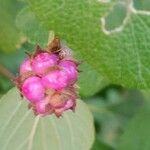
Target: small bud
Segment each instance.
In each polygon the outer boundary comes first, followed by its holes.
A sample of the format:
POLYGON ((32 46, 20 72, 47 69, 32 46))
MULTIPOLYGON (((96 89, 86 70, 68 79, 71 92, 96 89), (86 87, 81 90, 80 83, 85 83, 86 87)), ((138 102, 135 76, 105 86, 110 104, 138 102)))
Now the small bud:
POLYGON ((20 74, 22 74, 32 71, 31 63, 29 59, 25 59, 20 66, 20 74))
POLYGON ((62 70, 54 70, 56 71, 51 71, 46 75, 43 77, 42 76, 42 81, 43 85, 47 88, 51 88, 57 90, 64 88, 68 85, 68 77, 64 71, 62 70))
POLYGON ((61 67, 67 72, 68 80, 73 81, 73 80, 77 80, 78 73, 76 64, 72 61, 66 60, 62 60, 59 64, 60 68, 61 67))
POLYGON ((22 85, 22 88, 21 88, 23 96, 25 96, 28 100, 32 102, 36 102, 42 100, 44 98, 44 94, 45 90, 43 85, 42 84, 41 79, 38 77, 34 77, 34 76, 32 77, 28 77, 30 78, 26 79, 22 85))
POLYGON ((40 101, 35 104, 35 112, 38 114, 45 115, 49 114, 53 112, 50 105, 49 105, 44 99, 40 101))
POLYGON ((69 99, 64 106, 64 110, 67 110, 73 107, 74 103, 75 102, 71 99, 69 99))
POLYGON ((40 53, 33 59, 32 64, 33 71, 38 75, 42 75, 46 73, 44 72, 48 71, 46 70, 53 66, 57 65, 57 63, 59 59, 57 55, 53 54, 46 53, 44 52, 45 53, 40 53))

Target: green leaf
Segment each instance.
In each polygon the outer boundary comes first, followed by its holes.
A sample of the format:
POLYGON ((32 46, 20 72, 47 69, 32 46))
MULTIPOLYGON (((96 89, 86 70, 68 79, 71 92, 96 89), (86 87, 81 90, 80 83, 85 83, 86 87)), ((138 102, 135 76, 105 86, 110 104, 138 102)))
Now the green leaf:
POLYGON ((9 71, 15 74, 18 73, 19 66, 22 61, 26 55, 25 53, 25 49, 21 48, 19 49, 18 49, 13 53, 6 54, 4 53, 0 53, 0 64, 1 64, 6 67, 9 71))
MULTIPOLYGON (((118 1, 118 0, 105 3, 99 0, 63 0, 59 0, 55 1, 51 0, 28 0, 31 7, 33 11, 41 22, 48 29, 54 30, 62 38, 66 40, 70 48, 77 50, 81 52, 83 57, 85 57, 88 63, 92 64, 102 75, 107 76, 112 82, 116 84, 120 84, 128 87, 145 88, 150 88, 150 77, 149 79, 150 71, 149 67, 150 61, 149 57, 150 53, 150 35, 149 37, 150 31, 149 27, 150 25, 150 11, 138 11, 132 7, 131 1, 118 1), (107 30, 108 24, 111 22, 107 20, 114 16, 119 18, 114 20, 120 23, 114 23, 112 30, 107 30), (124 15, 119 15, 121 10, 117 8, 119 4, 121 8, 124 8, 124 15), (119 17, 124 17, 120 20, 119 17), (106 17, 107 19, 105 23, 106 17)), ((150 9, 150 4, 146 6, 150 9)), ((135 0, 134 3, 138 3, 135 0)))
POLYGON ((22 9, 19 13, 16 18, 16 24, 19 29, 23 32, 29 41, 30 43, 34 44, 38 44, 43 47, 45 47, 47 45, 48 41, 49 31, 43 28, 36 19, 35 14, 34 16, 34 12, 33 14, 28 7, 26 7, 22 9))
POLYGON ((150 137, 150 129, 149 131, 150 123, 150 104, 147 104, 147 106, 143 108, 129 124, 125 131, 125 132, 121 138, 120 144, 119 145, 117 149, 118 150, 149 150, 150 148, 150 141, 149 143, 150 137))
POLYGON ((93 98, 86 101, 91 109, 93 113, 95 119, 96 125, 97 137, 105 143, 112 146, 112 147, 116 147, 118 144, 120 140, 120 136, 122 135, 124 130, 126 129, 127 125, 134 117, 143 107, 146 103, 143 94, 136 90, 126 90, 124 89, 120 90, 112 87, 106 90, 104 96, 104 92, 102 96, 93 97, 93 98))
POLYGON ((0 25, 0 48, 2 51, 7 52, 13 51, 19 46, 20 42, 20 34, 17 29, 15 25, 15 17, 17 13, 18 10, 20 9, 21 5, 17 0, 11 1, 13 0, 1 0, 0 3, 0 20, 1 18, 0 25))
POLYGON ((88 63, 84 62, 82 62, 84 63, 79 66, 79 70, 81 70, 80 74, 79 75, 78 86, 79 84, 79 91, 80 95, 84 97, 88 97, 93 95, 95 94, 106 86, 108 85, 108 81, 92 67, 88 63))
POLYGON ((92 148, 92 150, 113 150, 111 147, 101 142, 97 139, 96 141, 95 139, 95 142, 92 148))
MULTIPOLYGON (((12 86, 12 82, 7 78, 0 74, 0 94, 2 94, 6 93, 12 86)), ((0 95, 0 96, 1 96, 2 95, 0 95)))
POLYGON ((150 4, 150 1, 148 0, 133 0, 134 2, 134 7, 138 10, 143 10, 146 11, 144 10, 150 11, 150 6, 149 8, 150 4))
POLYGON ((105 17, 106 24, 105 28, 108 30, 113 30, 115 28, 119 27, 123 22, 126 16, 127 12, 127 10, 124 4, 120 2, 120 3, 115 4, 111 11, 111 13, 108 13, 105 17))
POLYGON ((1 150, 40 150, 46 150, 50 149, 55 150, 89 150, 91 147, 94 140, 94 135, 93 118, 88 108, 82 101, 78 100, 78 104, 75 113, 71 111, 65 112, 62 118, 59 119, 52 115, 50 116, 40 118, 39 116, 34 116, 31 110, 27 110, 27 104, 25 100, 22 100, 16 88, 12 88, 6 95, 1 98, 0 103, 0 139, 1 150))

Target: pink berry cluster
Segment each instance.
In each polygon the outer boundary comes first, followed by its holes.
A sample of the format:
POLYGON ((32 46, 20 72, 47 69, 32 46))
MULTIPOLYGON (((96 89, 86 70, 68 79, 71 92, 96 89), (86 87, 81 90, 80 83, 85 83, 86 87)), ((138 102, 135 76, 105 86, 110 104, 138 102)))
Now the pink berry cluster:
POLYGON ((61 116, 63 112, 69 109, 70 109, 74 110, 76 105, 77 93, 77 87, 76 83, 78 76, 78 65, 77 61, 72 58, 72 57, 65 54, 62 55, 63 49, 60 45, 59 40, 58 39, 54 39, 52 43, 50 44, 48 48, 42 49, 38 46, 37 45, 36 51, 32 54, 28 54, 28 58, 25 59, 20 66, 20 69, 19 76, 16 78, 15 83, 20 91, 21 95, 27 99, 30 103, 28 107, 33 109, 34 113, 37 115, 39 114, 43 116, 48 115, 54 113, 57 117, 61 116))

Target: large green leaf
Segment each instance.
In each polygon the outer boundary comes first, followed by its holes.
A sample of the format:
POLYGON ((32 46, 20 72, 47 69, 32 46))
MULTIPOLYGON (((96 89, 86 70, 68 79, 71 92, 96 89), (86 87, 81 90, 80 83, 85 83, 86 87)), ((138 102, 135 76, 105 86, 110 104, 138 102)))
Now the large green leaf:
POLYGON ((96 141, 95 139, 95 142, 92 148, 92 150, 112 150, 114 149, 109 146, 101 142, 97 139, 96 141))
POLYGON ((0 98, 2 95, 3 94, 7 91, 13 86, 11 81, 9 80, 7 80, 9 79, 4 76, 0 74, 0 98))
POLYGON ((79 78, 78 82, 80 95, 84 97, 88 97, 93 95, 97 93, 97 92, 101 90, 108 85, 109 82, 105 79, 104 78, 104 77, 95 70, 92 66, 85 62, 82 62, 84 63, 79 66, 79 70, 81 70, 81 72, 79 74, 79 78))
POLYGON ((35 117, 31 111, 32 110, 27 110, 26 105, 26 101, 21 99, 19 94, 15 88, 11 89, 6 95, 1 98, 0 103, 0 139, 1 150, 49 150, 47 149, 56 150, 89 150, 91 147, 94 140, 94 136, 93 119, 91 114, 88 108, 82 101, 78 100, 77 108, 75 114, 71 111, 66 112, 63 117, 58 119, 54 115, 41 118, 38 116, 35 117))
POLYGON ((22 9, 19 13, 16 18, 16 24, 19 29, 23 32, 29 41, 30 43, 34 44, 38 44, 43 47, 47 47, 46 46, 48 42, 49 31, 45 29, 40 25, 35 16, 34 13, 32 13, 28 7, 26 7, 22 9))
POLYGON ((141 112, 137 114, 135 118, 130 122, 122 137, 118 148, 116 149, 119 150, 149 150, 150 148, 150 141, 149 143, 150 137, 150 129, 149 131, 150 123, 150 104, 148 104, 146 108, 145 106, 141 111, 141 112))
MULTIPOLYGON (((49 29, 56 31, 58 35, 65 39, 71 48, 75 50, 81 51, 82 54, 90 64, 91 64, 101 73, 109 78, 114 83, 123 85, 128 87, 145 88, 150 88, 150 66, 149 68, 150 60, 149 58, 150 54, 149 50, 150 48, 150 28, 149 30, 150 22, 150 13, 149 11, 150 5, 143 4, 149 8, 144 8, 148 11, 140 11, 138 8, 138 12, 132 5, 132 1, 118 1, 120 0, 112 1, 106 1, 109 3, 104 3, 100 0, 57 0, 37 0, 39 1, 32 0, 28 0, 31 7, 33 11, 42 23, 49 29), (119 23, 114 23, 111 25, 108 24, 113 22, 108 20, 119 21, 119 23), (122 9, 119 9, 119 5, 122 9), (115 17, 115 20, 112 18, 115 17)), ((138 0, 134 0, 134 6, 138 7, 139 1, 138 0)), ((143 0, 147 2, 149 0, 143 0)))
POLYGON ((11 1, 13 0, 0 0, 0 20, 1 18, 0 25, 0 50, 7 52, 14 51, 19 44, 20 40, 20 35, 17 29, 16 30, 15 21, 15 17, 18 11, 21 6, 21 5, 17 0, 11 1))

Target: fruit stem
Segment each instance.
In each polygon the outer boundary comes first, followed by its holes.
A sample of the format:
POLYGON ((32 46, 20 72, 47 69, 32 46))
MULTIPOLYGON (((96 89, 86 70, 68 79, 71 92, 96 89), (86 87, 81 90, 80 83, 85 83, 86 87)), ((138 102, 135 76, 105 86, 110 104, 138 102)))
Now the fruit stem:
POLYGON ((0 74, 11 80, 15 79, 15 78, 14 74, 9 71, 6 67, 1 64, 0 65, 0 74))

